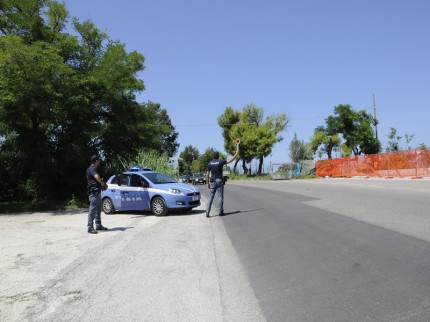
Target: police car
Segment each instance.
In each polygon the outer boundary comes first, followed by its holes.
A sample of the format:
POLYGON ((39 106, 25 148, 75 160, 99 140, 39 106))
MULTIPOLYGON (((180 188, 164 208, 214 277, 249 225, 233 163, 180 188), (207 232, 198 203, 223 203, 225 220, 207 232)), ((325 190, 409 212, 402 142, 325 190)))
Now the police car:
POLYGON ((114 175, 107 181, 108 189, 102 192, 102 209, 107 214, 111 214, 117 211, 140 211, 151 210, 154 215, 159 216, 165 216, 169 210, 190 210, 200 205, 201 194, 199 189, 195 186, 178 182, 164 173, 151 171, 135 171, 124 172, 120 174, 114 175))

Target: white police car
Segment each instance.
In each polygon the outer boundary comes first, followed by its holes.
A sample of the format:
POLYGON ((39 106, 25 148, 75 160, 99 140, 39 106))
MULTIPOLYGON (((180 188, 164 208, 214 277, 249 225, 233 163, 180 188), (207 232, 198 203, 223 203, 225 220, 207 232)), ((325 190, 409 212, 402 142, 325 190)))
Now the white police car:
POLYGON ((151 210, 155 216, 163 216, 167 214, 168 210, 178 209, 179 210, 189 210, 200 205, 201 194, 198 188, 189 184, 179 183, 169 176, 163 173, 151 171, 129 171, 114 175, 107 180, 108 189, 102 192, 102 205, 103 211, 107 214, 111 214, 116 211, 151 210))

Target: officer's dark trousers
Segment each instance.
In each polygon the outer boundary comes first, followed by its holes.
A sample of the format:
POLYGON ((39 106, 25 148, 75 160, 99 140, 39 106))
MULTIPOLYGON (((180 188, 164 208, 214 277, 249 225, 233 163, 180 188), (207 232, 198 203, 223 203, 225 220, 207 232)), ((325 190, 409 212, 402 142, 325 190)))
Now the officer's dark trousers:
POLYGON ((93 222, 95 222, 96 227, 100 227, 101 225, 101 204, 102 206, 101 198, 101 194, 100 192, 96 192, 94 193, 90 193, 89 196, 89 202, 90 202, 88 214, 88 229, 94 228, 93 226, 93 222))
POLYGON ((210 195, 209 200, 207 206, 206 213, 209 214, 210 212, 212 203, 216 192, 218 191, 218 210, 219 214, 223 214, 224 213, 223 206, 223 197, 224 187, 223 180, 219 178, 218 177, 215 181, 210 184, 210 195))

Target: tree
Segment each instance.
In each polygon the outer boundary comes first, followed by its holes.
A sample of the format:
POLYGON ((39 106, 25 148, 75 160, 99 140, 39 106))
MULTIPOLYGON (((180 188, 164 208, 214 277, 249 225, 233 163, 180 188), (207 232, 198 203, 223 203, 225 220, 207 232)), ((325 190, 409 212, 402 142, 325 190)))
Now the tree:
MULTIPOLYGON (((62 50, 66 44, 73 49, 77 43, 70 36, 59 34, 59 30, 64 24, 67 16, 63 7, 53 2, 24 0, 3 2, 0 8, 0 31, 2 35, 0 39, 0 82, 2 86, 0 93, 0 134, 3 140, 1 155, 2 160, 7 160, 8 164, 2 164, 1 172, 19 162, 19 167, 9 179, 9 189, 13 191, 13 197, 32 198, 51 192, 65 191, 71 185, 67 173, 62 179, 66 181, 63 186, 64 190, 58 189, 57 171, 66 165, 56 158, 60 143, 57 134, 70 124, 66 123, 66 108, 68 113, 70 105, 65 104, 77 89, 73 68, 65 62, 66 50, 62 50), (46 6, 46 21, 41 15, 46 6), (58 169, 50 167, 54 159, 58 169), (19 155, 20 159, 9 158, 12 155, 19 155)), ((74 164, 71 159, 71 168, 74 164)))
POLYGON ((192 146, 193 145, 189 145, 185 147, 185 149, 180 153, 179 158, 180 156, 179 163, 179 172, 182 174, 187 174, 191 173, 193 161, 197 160, 199 157, 199 152, 197 148, 192 146))
MULTIPOLYGON (((264 113, 263 109, 253 104, 249 104, 243 107, 242 112, 235 111, 229 106, 218 119, 219 124, 223 128, 224 146, 229 153, 233 154, 236 148, 235 139, 240 137, 241 143, 239 158, 242 162, 242 167, 245 173, 249 172, 246 163, 250 163, 252 159, 259 159, 258 174, 261 175, 264 158, 270 154, 275 144, 283 140, 283 138, 279 133, 283 131, 287 124, 287 119, 285 114, 269 116, 264 119, 264 113), (228 120, 230 128, 221 125, 228 120)), ((232 171, 236 171, 237 160, 232 171)))
POLYGON ((126 52, 124 44, 111 39, 89 20, 81 22, 73 18, 72 23, 77 35, 73 36, 63 31, 69 15, 64 4, 53 0, 7 0, 0 4, 0 112, 0 173, 7 173, 0 183, 0 199, 4 196, 25 198, 44 197, 64 197, 72 194, 84 196, 86 182, 82 172, 88 165, 90 155, 100 153, 107 162, 102 163, 103 167, 109 166, 112 171, 120 166, 119 159, 133 160, 144 149, 154 149, 172 155, 177 151, 177 134, 166 112, 159 104, 150 102, 143 104, 136 103, 136 93, 144 90, 144 82, 136 76, 144 69, 144 56, 137 52, 126 52))
MULTIPOLYGON (((208 148, 207 148, 203 154, 199 156, 199 160, 198 158, 199 164, 199 172, 206 172, 207 170, 208 163, 212 160, 213 160, 215 149, 212 147, 208 148)), ((218 151, 220 155, 220 159, 226 159, 226 156, 218 151)))
POLYGON ((329 132, 329 130, 323 126, 318 126, 314 131, 314 133, 311 139, 310 146, 311 149, 314 154, 318 151, 318 155, 327 154, 329 160, 331 159, 333 150, 336 150, 340 145, 341 140, 339 136, 335 133, 329 132))
POLYGON ((375 138, 375 134, 372 126, 377 126, 377 120, 370 114, 362 110, 358 112, 352 109, 350 105, 341 105, 343 104, 334 107, 334 116, 329 116, 326 120, 326 132, 328 135, 341 134, 345 142, 346 146, 352 150, 355 155, 361 155, 362 153, 369 154, 374 154, 379 153, 381 147, 379 140, 375 138))
POLYGON ((302 160, 307 160, 312 159, 312 155, 304 141, 298 139, 296 133, 295 133, 293 139, 290 144, 289 148, 290 152, 290 156, 291 160, 295 163, 297 163, 302 160))
POLYGON ((225 151, 230 154, 234 154, 236 150, 236 145, 230 136, 230 132, 233 126, 233 125, 237 124, 240 120, 240 111, 235 111, 232 107, 228 107, 223 111, 225 112, 218 117, 218 124, 222 129, 222 133, 224 141, 224 147, 225 151))
POLYGON ((386 150, 388 152, 392 152, 399 151, 400 147, 400 144, 399 144, 402 137, 397 135, 397 131, 395 128, 391 127, 390 129, 390 133, 388 135, 388 140, 389 138, 388 144, 386 150))
POLYGON ((146 109, 147 117, 145 120, 146 124, 142 124, 138 126, 139 130, 148 129, 145 132, 145 141, 155 149, 167 154, 169 157, 173 157, 176 153, 179 146, 177 139, 179 135, 172 123, 166 109, 161 108, 159 103, 148 102, 148 103, 140 104, 146 109))
POLYGON ((414 136, 414 134, 408 135, 409 134, 405 134, 405 139, 406 143, 405 150, 411 150, 411 148, 409 144, 412 140, 414 136))

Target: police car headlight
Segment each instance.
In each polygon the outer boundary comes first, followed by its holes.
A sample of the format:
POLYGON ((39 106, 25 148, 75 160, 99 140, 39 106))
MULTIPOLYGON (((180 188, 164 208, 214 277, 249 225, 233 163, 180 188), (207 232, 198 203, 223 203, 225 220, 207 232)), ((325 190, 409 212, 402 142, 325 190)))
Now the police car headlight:
POLYGON ((181 195, 185 195, 181 190, 174 188, 169 188, 169 192, 175 194, 181 195))

